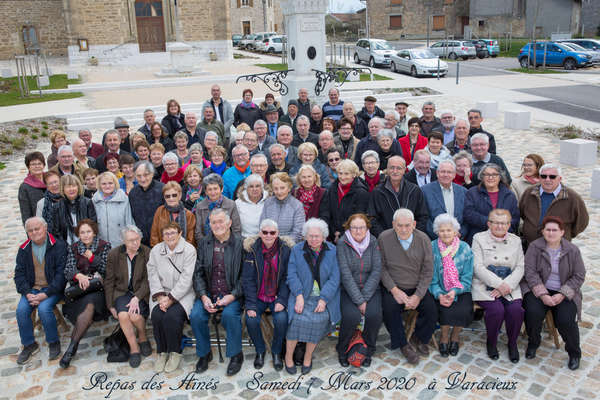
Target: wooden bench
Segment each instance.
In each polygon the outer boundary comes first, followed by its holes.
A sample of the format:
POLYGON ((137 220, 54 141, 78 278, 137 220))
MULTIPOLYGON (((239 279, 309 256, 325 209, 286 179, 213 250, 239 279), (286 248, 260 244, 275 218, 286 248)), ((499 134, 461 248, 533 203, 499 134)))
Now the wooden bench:
MULTIPOLYGON (((57 328, 65 331, 69 331, 69 328, 62 314, 58 309, 58 305, 64 304, 64 300, 60 300, 55 306, 53 310, 55 316, 57 321, 57 328)), ((42 330, 42 323, 38 316, 38 309, 39 308, 35 307, 32 312, 31 317, 34 329, 34 333, 36 329, 42 330)))
MULTIPOLYGON (((409 342, 413 334, 415 329, 417 317, 419 312, 415 310, 406 310, 405 322, 406 338, 409 342)), ((438 348, 437 339, 436 341, 435 335, 432 335, 432 339, 433 344, 436 349, 438 348)))

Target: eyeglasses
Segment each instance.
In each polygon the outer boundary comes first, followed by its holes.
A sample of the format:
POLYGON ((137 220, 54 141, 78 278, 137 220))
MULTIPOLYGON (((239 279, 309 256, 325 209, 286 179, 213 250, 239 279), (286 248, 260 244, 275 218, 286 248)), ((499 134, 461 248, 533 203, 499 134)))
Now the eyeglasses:
POLYGON ((272 236, 276 236, 277 235, 277 231, 270 231, 262 230, 261 233, 266 236, 268 235, 272 236))
POLYGON ((488 221, 491 225, 504 226, 511 224, 509 223, 511 222, 499 221, 488 221))
POLYGON ((379 164, 378 163, 377 161, 366 161, 368 162, 363 162, 363 165, 367 166, 379 164))
POLYGON ((552 175, 540 174, 540 178, 542 179, 546 179, 550 178, 549 179, 553 180, 557 178, 557 175, 552 175))
POLYGON ((175 236, 179 234, 179 232, 175 231, 165 231, 167 232, 163 232, 163 237, 171 237, 175 236))
POLYGON ((180 195, 178 194, 165 194, 164 197, 165 199, 176 198, 180 195))
POLYGON ((342 159, 339 157, 335 158, 331 158, 327 160, 330 162, 339 161, 342 159))
POLYGON ((495 178, 501 176, 497 173, 495 173, 487 174, 489 173, 485 173, 481 175, 484 177, 489 178, 495 178))
POLYGON ((365 226, 350 226, 350 230, 353 231, 362 231, 367 229, 367 227, 365 226))
POLYGON ((523 163, 522 166, 522 167, 526 168, 524 167, 535 167, 535 164, 531 163, 523 163))
POLYGON ((405 169, 405 167, 401 166, 388 166, 388 169, 391 170, 396 170, 401 171, 405 169))

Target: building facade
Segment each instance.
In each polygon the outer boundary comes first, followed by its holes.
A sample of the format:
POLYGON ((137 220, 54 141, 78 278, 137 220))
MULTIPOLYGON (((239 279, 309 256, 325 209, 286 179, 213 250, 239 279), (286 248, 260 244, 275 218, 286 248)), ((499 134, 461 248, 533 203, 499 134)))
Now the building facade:
POLYGON ((232 34, 247 34, 261 32, 272 32, 283 33, 284 31, 282 14, 279 0, 230 0, 230 5, 231 27, 232 34))

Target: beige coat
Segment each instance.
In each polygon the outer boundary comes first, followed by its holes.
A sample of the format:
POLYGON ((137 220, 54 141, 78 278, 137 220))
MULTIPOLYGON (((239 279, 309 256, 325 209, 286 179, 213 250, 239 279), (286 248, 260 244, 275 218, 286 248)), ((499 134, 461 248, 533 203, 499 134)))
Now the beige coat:
POLYGON ((196 262, 196 249, 182 237, 181 237, 174 250, 170 250, 165 242, 161 242, 152 248, 147 265, 148 276, 150 291, 150 299, 149 303, 150 313, 157 304, 155 297, 159 294, 170 295, 179 302, 189 316, 195 300, 195 295, 192 284, 194 271, 196 262))
POLYGON ((474 268, 472 284, 472 297, 474 301, 491 301, 495 299, 490 295, 490 291, 486 290, 486 286, 497 288, 502 282, 507 283, 512 290, 510 294, 504 297, 510 301, 522 298, 521 290, 519 284, 524 274, 524 257, 520 238, 513 234, 509 233, 506 242, 497 242, 492 239, 488 231, 478 233, 473 236, 472 250, 474 255, 474 268), (503 280, 487 269, 487 265, 506 266, 511 268, 512 272, 508 277, 503 280))
POLYGON ((511 190, 514 192, 518 202, 520 202, 520 199, 522 195, 529 187, 533 186, 533 185, 521 176, 512 180, 511 185, 511 190))

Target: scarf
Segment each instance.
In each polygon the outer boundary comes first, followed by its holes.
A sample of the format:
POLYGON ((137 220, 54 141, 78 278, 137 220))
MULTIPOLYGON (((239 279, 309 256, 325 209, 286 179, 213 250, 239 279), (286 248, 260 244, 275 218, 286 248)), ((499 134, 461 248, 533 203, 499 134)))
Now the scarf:
MULTIPOLYGON (((190 201, 190 195, 194 193, 201 192, 202 188, 201 184, 198 188, 194 188, 190 186, 185 187, 187 188, 185 195, 185 199, 186 201, 190 201)), ((197 204, 204 199, 204 196, 200 195, 199 197, 194 203, 192 207, 191 212, 195 214, 197 204)))
POLYGON ((501 238, 497 237, 492 234, 491 230, 488 229, 488 233, 491 239, 495 242, 504 242, 506 245, 506 243, 508 236, 508 232, 501 238))
POLYGON ((460 240, 455 236, 451 244, 447 246, 439 239, 437 240, 440 253, 442 257, 443 273, 443 281, 444 287, 447 293, 454 288, 462 289, 463 287, 459 280, 458 271, 453 260, 453 258, 456 254, 459 248, 460 240))
POLYGON ((169 213, 169 220, 174 221, 178 223, 182 230, 182 237, 187 237, 187 227, 186 210, 184 206, 182 201, 180 201, 177 206, 173 207, 170 206, 165 203, 164 207, 169 213), (177 217, 174 219, 172 215, 177 213, 177 217))
POLYGON ((300 201, 303 205, 306 217, 308 217, 309 210, 314 202, 314 196, 318 187, 315 185, 309 190, 305 190, 302 186, 298 187, 297 192, 300 201))
POLYGON ((42 215, 43 219, 48 223, 50 223, 52 218, 53 212, 53 205, 63 197, 59 194, 53 194, 47 190, 44 195, 44 199, 42 215))
POLYGON ((41 189, 46 189, 46 186, 44 182, 40 180, 32 174, 28 174, 24 180, 24 183, 34 188, 41 189))
POLYGON ((242 168, 238 166, 238 165, 234 163, 235 168, 242 174, 244 174, 245 173, 247 169, 250 164, 250 161, 248 161, 246 165, 242 168))
MULTIPOLYGON (((459 176, 461 175, 456 174, 454 179, 453 182, 458 185, 462 186, 466 185, 465 184, 464 176, 459 176)), ((470 178, 471 178, 471 180, 473 175, 471 171, 470 178)))
POLYGON ((538 183, 539 183, 540 179, 539 177, 531 177, 524 175, 522 175, 523 179, 524 179, 531 184, 534 185, 538 183))
POLYGON ((277 294, 277 269, 279 246, 279 239, 277 239, 271 248, 267 249, 263 243, 261 243, 264 262, 264 272, 262 282, 264 289, 264 295, 266 298, 270 298, 274 300, 277 294))
POLYGON ((349 192, 353 182, 351 182, 345 185, 342 185, 342 184, 338 182, 338 206, 341 205, 341 202, 344 196, 349 192))
POLYGON ((242 100, 240 104, 243 108, 255 108, 257 107, 256 104, 251 101, 252 102, 247 102, 243 100, 242 100))
POLYGON ((372 192, 376 186, 377 186, 380 181, 380 172, 379 169, 374 177, 370 177, 365 173, 364 177, 369 189, 369 192, 372 192))
POLYGON ((204 168, 207 168, 211 166, 211 161, 208 160, 203 157, 202 158, 202 166, 203 164, 204 168))
POLYGON ((216 208, 221 208, 223 200, 223 196, 222 194, 218 201, 209 201, 209 203, 208 207, 209 211, 205 221, 204 224, 204 234, 207 235, 210 231, 209 216, 211 211, 216 208))
POLYGON ((226 168, 226 164, 227 163, 223 162, 219 165, 216 165, 212 162, 211 161, 210 166, 211 170, 221 176, 222 176, 226 168))
POLYGON ((359 255, 361 258, 368 247, 370 243, 370 234, 368 231, 366 236, 361 242, 357 242, 352 236, 350 230, 345 231, 345 235, 349 243, 352 247, 359 255))
POLYGON ((178 183, 183 179, 184 175, 184 171, 182 168, 178 168, 177 173, 173 176, 169 176, 166 171, 163 172, 161 178, 161 182, 165 184, 171 181, 174 181, 178 183))

